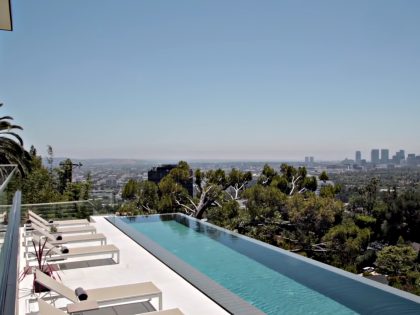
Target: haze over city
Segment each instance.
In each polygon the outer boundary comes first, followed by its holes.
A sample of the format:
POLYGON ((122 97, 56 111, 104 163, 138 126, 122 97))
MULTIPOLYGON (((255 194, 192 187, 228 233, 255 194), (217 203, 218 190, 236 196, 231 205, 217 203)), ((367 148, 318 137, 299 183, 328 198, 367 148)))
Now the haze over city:
POLYGON ((319 160, 337 160, 353 158, 355 150, 361 150, 364 157, 369 158, 371 148, 388 148, 392 153, 401 149, 419 154, 420 80, 420 3, 413 1, 353 1, 348 3, 333 1, 210 1, 206 2, 182 1, 80 1, 63 2, 42 0, 34 2, 13 2, 14 32, 0 34, 0 101, 5 103, 4 113, 13 116, 18 124, 24 127, 23 137, 27 148, 33 143, 43 155, 47 144, 52 145, 55 155, 81 158, 194 159, 300 160, 309 155, 319 160))

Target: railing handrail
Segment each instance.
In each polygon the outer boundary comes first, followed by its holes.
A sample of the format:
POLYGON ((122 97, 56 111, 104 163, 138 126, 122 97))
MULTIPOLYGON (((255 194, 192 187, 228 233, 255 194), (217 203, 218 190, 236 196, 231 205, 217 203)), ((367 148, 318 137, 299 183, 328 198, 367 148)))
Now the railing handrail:
POLYGON ((0 314, 9 315, 15 315, 17 312, 17 303, 16 299, 17 295, 17 286, 19 267, 19 234, 21 210, 21 191, 16 191, 13 201, 13 205, 10 211, 8 219, 8 224, 0 257, 0 266, 3 270, 3 274, 1 274, 0 291, 0 314))
MULTIPOLYGON (((88 199, 84 200, 68 201, 53 202, 41 203, 24 204, 21 204, 21 207, 34 207, 41 206, 58 205, 73 204, 86 203, 90 203, 93 201, 95 201, 95 199, 88 199)), ((0 209, 1 208, 11 207, 13 205, 0 205, 0 209)))
POLYGON ((7 177, 4 181, 0 186, 0 193, 3 192, 3 191, 8 184, 11 179, 18 168, 16 164, 0 164, 0 167, 14 167, 12 171, 9 173, 7 177))

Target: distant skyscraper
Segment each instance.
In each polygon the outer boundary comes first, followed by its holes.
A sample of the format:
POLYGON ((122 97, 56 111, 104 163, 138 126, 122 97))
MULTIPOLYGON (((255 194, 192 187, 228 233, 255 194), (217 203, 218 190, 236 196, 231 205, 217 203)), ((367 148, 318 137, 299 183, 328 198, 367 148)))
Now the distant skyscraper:
POLYGON ((389 163, 389 150, 387 149, 381 149, 381 163, 385 164, 389 163))
POLYGON ((405 150, 400 150, 398 153, 399 156, 401 160, 405 160, 405 150))
POLYGON ((379 149, 372 149, 371 152, 371 163, 375 164, 379 164, 380 162, 380 160, 379 155, 380 157, 379 149))
POLYGON ((305 158, 305 163, 308 164, 309 162, 309 158, 307 155, 305 158))
POLYGON ((312 165, 314 162, 314 157, 312 156, 309 157, 309 161, 312 165))
POLYGON ((361 164, 362 154, 361 156, 361 151, 356 151, 355 156, 355 163, 357 164, 361 164))
POLYGON ((410 166, 415 166, 417 165, 416 156, 415 154, 408 154, 407 157, 407 165, 410 166))
POLYGON ((396 153, 393 157, 393 163, 398 164, 402 163, 400 162, 404 160, 405 160, 405 151, 403 150, 401 150, 397 152, 396 153))

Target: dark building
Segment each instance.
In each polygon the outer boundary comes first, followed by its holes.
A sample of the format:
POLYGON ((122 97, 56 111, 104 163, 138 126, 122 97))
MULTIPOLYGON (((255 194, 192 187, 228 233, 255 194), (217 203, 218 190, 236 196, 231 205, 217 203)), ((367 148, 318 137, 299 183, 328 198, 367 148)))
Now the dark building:
MULTIPOLYGON (((166 164, 152 168, 149 172, 148 170, 148 180, 153 182, 157 184, 167 175, 168 175, 171 170, 177 167, 177 165, 175 164, 166 164)), ((187 190, 190 195, 193 196, 193 173, 191 169, 189 170, 190 176, 190 177, 188 181, 181 183, 183 187, 187 190)))

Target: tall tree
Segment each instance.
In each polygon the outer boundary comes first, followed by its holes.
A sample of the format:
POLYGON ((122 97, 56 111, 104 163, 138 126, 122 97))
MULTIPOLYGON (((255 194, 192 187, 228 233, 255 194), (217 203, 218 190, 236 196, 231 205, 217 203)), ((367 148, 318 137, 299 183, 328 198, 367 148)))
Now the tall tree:
POLYGON ((266 186, 270 185, 274 178, 275 177, 277 176, 277 172, 270 166, 267 164, 265 164, 263 168, 262 172, 258 180, 258 183, 264 186, 266 186))
POLYGON ((145 211, 149 213, 153 213, 157 211, 159 203, 158 187, 154 182, 148 181, 141 181, 138 185, 138 203, 145 211))
POLYGON ((371 232, 368 228, 361 229, 350 220, 344 220, 342 223, 331 228, 323 238, 323 241, 326 242, 326 248, 330 251, 327 259, 332 265, 356 272, 356 261, 359 256, 361 256, 366 248, 369 241, 371 232))
POLYGON ((178 166, 174 169, 160 182, 159 187, 160 191, 164 196, 166 192, 166 200, 169 200, 168 193, 169 193, 175 204, 191 215, 201 219, 206 211, 212 206, 216 205, 220 206, 220 202, 222 197, 222 193, 230 186, 228 179, 224 171, 220 169, 203 172, 198 168, 195 172, 195 180, 194 185, 198 195, 195 197, 189 196, 185 189, 182 186, 182 181, 188 173, 189 177, 189 165, 185 162, 180 162, 178 166))
POLYGON ((54 174, 42 165, 42 157, 37 155, 36 149, 32 146, 30 151, 31 161, 31 169, 25 178, 20 181, 20 188, 22 191, 23 203, 41 203, 62 201, 63 197, 57 189, 58 187, 54 174))
POLYGON ((296 168, 283 162, 280 167, 280 174, 274 171, 270 166, 266 165, 264 167, 261 175, 258 181, 259 184, 264 185, 270 185, 276 187, 281 191, 286 194, 290 196, 302 193, 308 190, 311 191, 315 191, 317 188, 316 178, 307 175, 307 171, 305 167, 296 168))
POLYGON ((388 246, 383 248, 377 255, 376 264, 381 271, 387 274, 396 276, 405 274, 409 271, 414 268, 414 263, 417 257, 417 252, 410 246, 404 245, 402 246, 388 246))
POLYGON ((327 182, 325 181, 329 180, 329 178, 326 172, 325 171, 321 171, 323 172, 319 175, 319 179, 323 181, 323 182, 327 182))
POLYGON ((69 159, 67 159, 60 163, 60 168, 58 169, 59 185, 59 190, 62 195, 66 189, 67 185, 72 182, 73 168, 73 162, 69 159))
POLYGON ((126 200, 134 200, 137 196, 138 191, 139 183, 133 179, 129 179, 128 181, 123 188, 122 193, 122 198, 126 200))
POLYGON ((228 182, 229 186, 227 190, 226 190, 228 194, 231 198, 233 200, 238 200, 240 192, 244 190, 245 189, 247 184, 252 180, 252 173, 250 172, 243 172, 240 170, 233 168, 228 175, 228 182), (232 189, 233 193, 231 191, 232 189))

